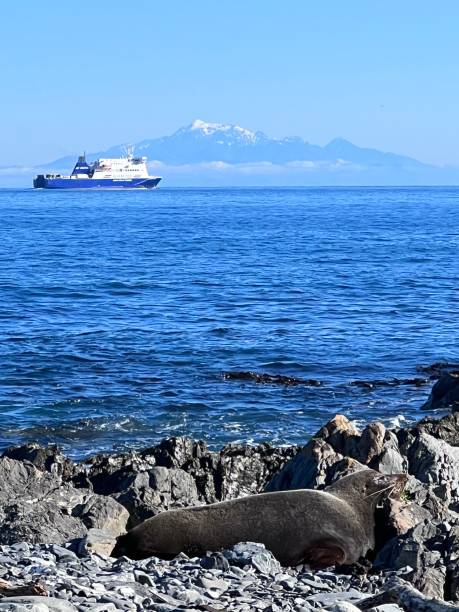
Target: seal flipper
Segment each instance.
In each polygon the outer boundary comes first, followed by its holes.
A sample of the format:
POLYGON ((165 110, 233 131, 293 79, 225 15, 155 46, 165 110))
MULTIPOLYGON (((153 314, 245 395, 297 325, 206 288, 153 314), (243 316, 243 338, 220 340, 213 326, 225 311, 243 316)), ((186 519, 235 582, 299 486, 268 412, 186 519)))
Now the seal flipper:
POLYGON ((318 570, 337 565, 341 565, 345 562, 346 556, 344 549, 336 540, 326 539, 315 541, 307 550, 306 550, 302 560, 303 563, 309 565, 310 568, 314 570, 318 570))

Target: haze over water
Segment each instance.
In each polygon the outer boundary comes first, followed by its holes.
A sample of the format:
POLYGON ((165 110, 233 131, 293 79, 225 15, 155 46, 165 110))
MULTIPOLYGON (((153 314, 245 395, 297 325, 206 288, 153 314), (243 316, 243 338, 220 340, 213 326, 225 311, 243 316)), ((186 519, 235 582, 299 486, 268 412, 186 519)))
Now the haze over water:
POLYGON ((62 443, 76 457, 102 449, 144 446, 167 436, 185 434, 218 446, 231 441, 303 442, 338 411, 360 422, 417 418, 430 386, 383 387, 370 390, 348 385, 349 381, 417 377, 416 365, 457 357, 459 208, 459 188, 253 189, 161 190, 152 192, 63 192, 0 190, 0 340, 0 447, 31 440, 62 443), (222 371, 247 370, 319 379, 321 387, 287 387, 223 380, 222 371))

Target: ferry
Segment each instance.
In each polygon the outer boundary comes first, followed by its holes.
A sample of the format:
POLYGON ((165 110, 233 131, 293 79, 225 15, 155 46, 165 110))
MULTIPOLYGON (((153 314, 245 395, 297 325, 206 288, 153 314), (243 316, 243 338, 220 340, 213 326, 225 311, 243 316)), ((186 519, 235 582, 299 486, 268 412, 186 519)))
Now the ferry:
POLYGON ((162 178, 157 176, 148 176, 147 157, 134 157, 132 149, 126 151, 126 156, 119 158, 100 158, 91 164, 86 161, 85 155, 79 156, 71 175, 67 176, 58 174, 38 174, 33 181, 34 188, 47 189, 84 189, 93 188, 104 189, 108 188, 123 189, 151 189, 157 187, 162 178))

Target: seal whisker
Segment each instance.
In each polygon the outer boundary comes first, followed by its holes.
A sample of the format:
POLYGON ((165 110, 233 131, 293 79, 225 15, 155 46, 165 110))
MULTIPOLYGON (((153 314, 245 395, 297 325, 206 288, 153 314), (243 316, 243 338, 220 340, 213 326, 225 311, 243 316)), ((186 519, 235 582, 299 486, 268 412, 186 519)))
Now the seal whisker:
POLYGON ((391 493, 395 490, 396 486, 395 484, 392 484, 387 487, 374 492, 364 497, 367 498, 371 497, 375 495, 379 495, 385 492, 386 491, 391 490, 391 493))

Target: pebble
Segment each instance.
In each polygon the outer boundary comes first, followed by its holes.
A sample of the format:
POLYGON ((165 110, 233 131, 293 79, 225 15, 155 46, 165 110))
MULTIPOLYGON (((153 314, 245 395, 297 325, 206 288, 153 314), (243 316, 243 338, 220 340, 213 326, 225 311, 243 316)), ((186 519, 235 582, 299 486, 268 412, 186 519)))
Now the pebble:
MULTIPOLYGON (((21 543, 1 548, 1 562, 2 578, 15 585, 26 584, 38 579, 48 592, 50 598, 39 598, 41 603, 27 608, 28 612, 111 612, 115 610, 139 612, 147 611, 166 612, 206 609, 218 612, 307 612, 323 608, 340 612, 349 612, 354 609, 353 603, 379 590, 384 584, 383 577, 342 575, 327 571, 313 573, 301 566, 297 568, 282 568, 272 554, 261 545, 252 543, 240 544, 222 553, 215 553, 192 559, 182 555, 170 562, 152 558, 134 562, 126 557, 115 559, 99 554, 81 557, 64 547, 51 545, 30 545, 21 543)), ((24 604, 16 601, 16 608, 8 608, 13 612, 25 612, 24 604)), ((4 598, 0 603, 0 612, 6 611, 4 598)), ((386 612, 396 612, 395 608, 386 612)))

